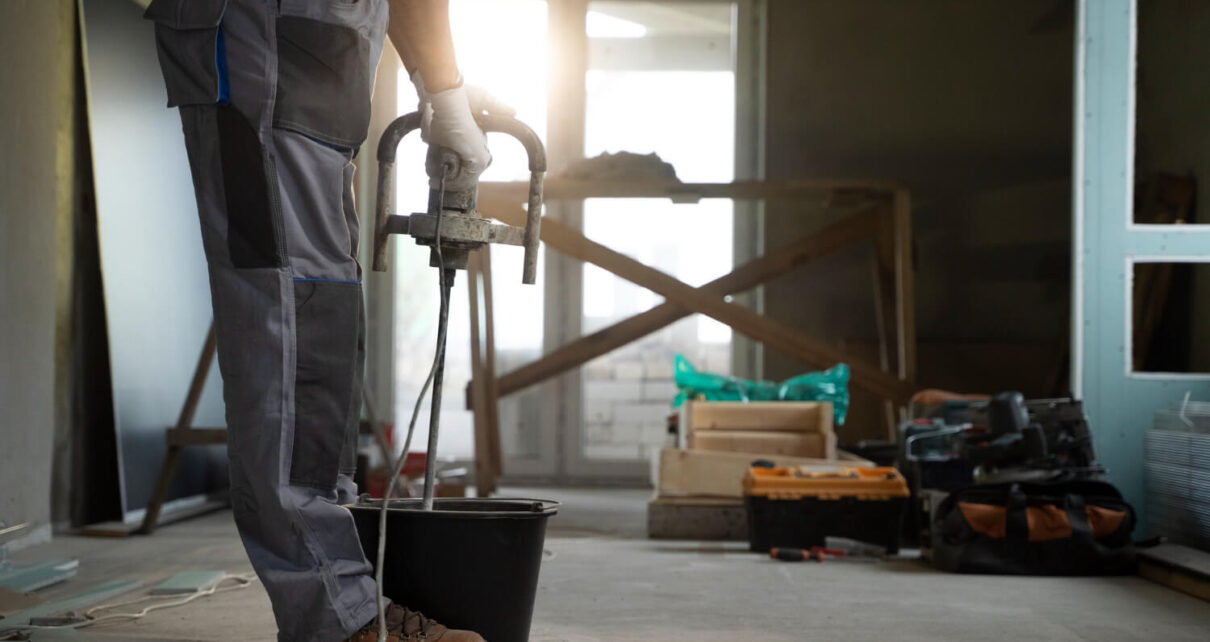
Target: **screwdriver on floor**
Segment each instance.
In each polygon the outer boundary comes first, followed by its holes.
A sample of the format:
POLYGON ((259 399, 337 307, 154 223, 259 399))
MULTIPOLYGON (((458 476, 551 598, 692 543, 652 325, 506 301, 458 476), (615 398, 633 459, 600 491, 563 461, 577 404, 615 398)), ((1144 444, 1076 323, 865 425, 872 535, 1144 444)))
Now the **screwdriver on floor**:
POLYGON ((849 561, 872 562, 886 558, 886 551, 885 547, 866 543, 847 538, 830 536, 825 538, 824 546, 774 548, 770 549, 770 557, 775 560, 786 561, 813 561, 820 562, 824 561, 825 557, 842 558, 849 561))
POLYGON ((824 561, 825 556, 838 557, 843 557, 846 552, 836 549, 830 549, 818 546, 807 548, 772 548, 770 551, 770 557, 775 560, 800 562, 803 561, 811 561, 820 562, 824 561))

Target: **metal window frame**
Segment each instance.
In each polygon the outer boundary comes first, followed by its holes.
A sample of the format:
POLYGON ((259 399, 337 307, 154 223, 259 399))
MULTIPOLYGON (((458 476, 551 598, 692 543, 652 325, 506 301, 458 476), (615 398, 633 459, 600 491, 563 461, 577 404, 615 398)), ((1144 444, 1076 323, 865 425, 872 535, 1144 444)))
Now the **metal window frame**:
MULTIPOLYGON (((612 461, 587 458, 583 452, 583 378, 577 369, 542 385, 543 409, 539 431, 544 450, 540 459, 547 459, 547 444, 555 459, 553 468, 505 460, 506 481, 549 475, 550 480, 600 484, 646 482, 651 464, 643 461, 612 461)), ((550 0, 548 18, 552 52, 558 52, 548 86, 561 88, 550 95, 548 145, 552 168, 583 157, 586 120, 584 83, 588 67, 588 38, 584 27, 590 0, 550 0), (561 112, 563 120, 553 117, 561 112)), ((691 0, 704 3, 725 3, 734 6, 732 64, 736 73, 736 176, 763 177, 764 66, 765 0, 691 0)), ((550 350, 581 335, 583 266, 579 261, 551 252, 546 253, 546 299, 544 350, 550 350)), ((733 251, 736 262, 752 258, 762 251, 763 207, 750 214, 741 210, 737 202, 733 251)), ((759 346, 747 340, 733 341, 732 359, 737 371, 759 372, 759 346)), ((548 206, 546 215, 579 229, 583 229, 583 203, 561 203, 548 206)), ((612 0, 619 2, 651 2, 660 0, 612 0)), ((750 303, 759 311, 759 294, 750 303)))
POLYGON ((1077 24, 1075 48, 1075 78, 1073 179, 1072 392, 1084 401, 1099 458, 1109 471, 1109 477, 1140 513, 1140 523, 1144 523, 1142 443, 1155 411, 1181 399, 1188 391, 1198 398, 1210 398, 1210 377, 1169 373, 1132 373, 1130 336, 1132 272, 1135 262, 1185 260, 1210 261, 1210 226, 1137 224, 1133 222, 1137 33, 1137 0, 1077 0, 1077 24))

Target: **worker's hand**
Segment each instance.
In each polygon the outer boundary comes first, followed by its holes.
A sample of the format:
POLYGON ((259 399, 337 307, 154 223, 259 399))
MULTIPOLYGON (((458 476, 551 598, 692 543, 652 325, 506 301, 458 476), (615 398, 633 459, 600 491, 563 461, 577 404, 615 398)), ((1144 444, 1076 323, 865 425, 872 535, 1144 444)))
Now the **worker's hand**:
MULTIPOLYGON (((510 105, 496 97, 486 89, 473 85, 463 85, 465 89, 469 106, 473 115, 482 113, 512 117, 516 115, 516 110, 510 105)), ((421 127, 421 136, 423 141, 428 142, 433 113, 431 102, 431 96, 427 91, 418 69, 411 74, 410 78, 414 85, 419 98, 418 111, 422 114, 421 127)))
MULTIPOLYGON (((482 88, 471 86, 462 86, 431 94, 426 91, 420 75, 418 71, 411 76, 420 98, 420 109, 422 114, 421 131, 422 139, 429 143, 431 151, 442 147, 455 152, 462 161, 461 171, 454 177, 446 180, 446 189, 453 190, 468 189, 477 183, 478 177, 491 163, 491 156, 486 144, 486 137, 474 120, 474 114, 485 113, 511 116, 516 113, 513 109, 482 88)), ((426 163, 432 187, 439 188, 442 170, 440 156, 431 152, 426 163)))
POLYGON ((477 185, 479 175, 490 165, 492 158, 487 146, 486 135, 474 120, 470 107, 467 93, 464 87, 457 87, 433 94, 430 98, 432 115, 427 138, 429 153, 426 160, 426 169, 430 179, 431 188, 438 189, 442 186, 441 178, 444 170, 441 151, 451 151, 459 157, 460 165, 455 174, 445 177, 444 186, 446 190, 456 191, 471 189, 477 185))

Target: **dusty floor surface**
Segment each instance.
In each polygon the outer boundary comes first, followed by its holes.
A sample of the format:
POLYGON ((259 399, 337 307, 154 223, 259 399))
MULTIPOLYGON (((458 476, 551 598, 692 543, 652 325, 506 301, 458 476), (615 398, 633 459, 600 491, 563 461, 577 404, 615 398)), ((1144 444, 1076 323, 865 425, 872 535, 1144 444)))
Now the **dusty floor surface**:
MULTIPOLYGON (((656 640, 898 640, 1069 640, 1106 641, 1152 639, 1170 641, 1210 639, 1210 605, 1139 578, 1024 578, 963 576, 938 573, 919 562, 792 564, 775 562, 747 552, 743 545, 690 542, 660 542, 643 539, 646 491, 544 489, 521 492, 565 501, 565 510, 552 521, 546 544, 552 555, 543 564, 531 641, 656 640)), ((236 574, 250 571, 229 512, 223 511, 163 528, 153 536, 115 540, 66 536, 15 555, 17 562, 67 556, 81 558, 79 576, 46 592, 53 595, 71 594, 114 579, 138 578, 152 584, 181 569, 222 569, 236 574)), ((271 641, 277 639, 266 593, 258 583, 246 589, 207 597, 179 608, 156 612, 138 621, 101 625, 82 631, 82 639, 139 640, 271 641)))

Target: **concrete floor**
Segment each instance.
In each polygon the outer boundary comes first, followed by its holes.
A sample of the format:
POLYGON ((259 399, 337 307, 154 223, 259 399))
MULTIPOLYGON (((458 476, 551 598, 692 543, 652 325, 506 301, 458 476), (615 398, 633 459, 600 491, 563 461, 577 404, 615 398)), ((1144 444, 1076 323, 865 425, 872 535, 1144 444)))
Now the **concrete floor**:
MULTIPOLYGON (((554 554, 543 563, 531 639, 536 641, 647 640, 963 640, 1210 640, 1210 605, 1139 578, 1031 578, 963 576, 938 573, 919 562, 792 564, 776 562, 747 552, 742 544, 650 541, 643 539, 646 491, 542 489, 508 493, 564 500, 566 508, 551 523, 546 546, 554 554)), ((153 583, 183 568, 212 568, 241 574, 250 570, 228 512, 220 512, 164 528, 154 536, 115 540, 66 536, 16 555, 18 562, 66 556, 81 558, 79 576, 46 592, 53 595, 70 594, 103 582, 132 576, 153 583)), ((276 640, 266 592, 256 583, 249 588, 204 598, 179 608, 152 613, 142 620, 87 628, 86 640, 276 640)))

